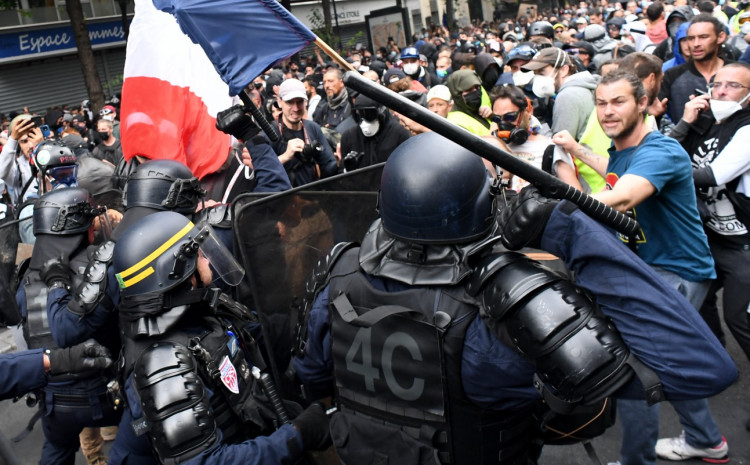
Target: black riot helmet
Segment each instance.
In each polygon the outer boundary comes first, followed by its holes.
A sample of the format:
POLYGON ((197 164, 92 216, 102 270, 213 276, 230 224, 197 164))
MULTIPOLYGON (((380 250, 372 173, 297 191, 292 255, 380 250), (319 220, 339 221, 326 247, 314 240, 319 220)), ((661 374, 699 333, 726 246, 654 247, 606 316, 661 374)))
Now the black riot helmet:
POLYGON ((33 213, 33 231, 35 235, 43 234, 56 235, 72 235, 88 231, 94 218, 103 212, 95 204, 92 197, 86 189, 74 187, 51 191, 43 195, 37 200, 33 213))
POLYGON ((551 40, 555 39, 554 38, 554 28, 552 24, 546 21, 536 21, 530 25, 527 31, 527 38, 530 38, 534 36, 543 36, 551 40))
POLYGON ((53 189, 60 187, 68 187, 77 186, 77 157, 70 148, 56 141, 44 141, 35 150, 32 156, 34 165, 38 171, 40 178, 40 188, 41 192, 46 192, 46 185, 45 180, 49 181, 53 189))
POLYGON ((398 146, 388 159, 382 173, 379 209, 384 229, 394 237, 416 243, 454 244, 474 241, 491 233, 494 223, 494 199, 490 191, 490 179, 481 158, 468 150, 433 132, 428 132, 411 138, 398 146))
POLYGON ((196 272, 199 249, 210 263, 214 271, 228 284, 235 285, 242 279, 244 272, 218 238, 209 225, 197 226, 184 216, 175 212, 158 212, 147 216, 126 230, 116 243, 113 259, 116 277, 123 296, 134 296, 150 293, 163 294, 189 279, 196 272))
POLYGON ((205 196, 206 192, 201 186, 199 181, 188 167, 181 163, 173 160, 152 160, 140 164, 135 171, 128 179, 124 194, 126 209, 138 206, 184 213, 193 213, 201 199, 205 196))

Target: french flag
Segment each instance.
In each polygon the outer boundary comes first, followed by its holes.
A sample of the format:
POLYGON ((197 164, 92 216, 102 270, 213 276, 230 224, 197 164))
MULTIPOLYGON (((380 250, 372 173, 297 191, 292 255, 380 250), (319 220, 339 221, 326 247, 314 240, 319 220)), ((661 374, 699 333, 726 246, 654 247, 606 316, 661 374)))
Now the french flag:
POLYGON ((278 60, 289 57, 318 38, 275 0, 135 0, 135 15, 131 25, 126 54, 121 115, 121 134, 124 157, 128 160, 139 154, 151 159, 172 159, 184 163, 200 178, 217 170, 226 161, 231 137, 215 129, 216 113, 233 105, 232 96, 237 95, 257 76, 278 60))

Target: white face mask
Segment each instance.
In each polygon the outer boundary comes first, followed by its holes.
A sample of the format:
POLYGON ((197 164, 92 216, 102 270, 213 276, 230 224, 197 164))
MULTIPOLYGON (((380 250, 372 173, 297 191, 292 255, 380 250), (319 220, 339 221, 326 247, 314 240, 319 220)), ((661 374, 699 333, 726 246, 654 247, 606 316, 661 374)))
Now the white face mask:
POLYGON ((359 70, 359 69, 361 66, 361 62, 359 61, 354 61, 353 63, 352 61, 352 66, 355 70, 359 70))
POLYGON ((377 120, 371 121, 363 120, 359 125, 362 132, 365 137, 371 137, 377 134, 379 130, 380 124, 379 120, 375 119, 377 120))
POLYGON ((405 74, 410 75, 414 75, 418 72, 419 68, 419 63, 409 63, 403 65, 403 70, 405 74))
POLYGON ((740 102, 732 101, 726 101, 710 99, 710 107, 713 115, 717 122, 723 121, 730 116, 742 109, 742 105, 750 96, 749 92, 740 102))
POLYGON ((553 97, 556 91, 555 86, 555 79, 557 72, 552 76, 535 75, 532 85, 532 90, 535 95, 540 98, 544 98, 553 97))
POLYGON ((516 71, 518 72, 513 73, 513 80, 515 85, 519 87, 525 86, 530 82, 531 82, 534 77, 534 72, 532 71, 525 72, 521 71, 516 71))
POLYGON ((740 29, 740 34, 744 36, 745 35, 750 34, 750 22, 747 22, 743 24, 740 29))

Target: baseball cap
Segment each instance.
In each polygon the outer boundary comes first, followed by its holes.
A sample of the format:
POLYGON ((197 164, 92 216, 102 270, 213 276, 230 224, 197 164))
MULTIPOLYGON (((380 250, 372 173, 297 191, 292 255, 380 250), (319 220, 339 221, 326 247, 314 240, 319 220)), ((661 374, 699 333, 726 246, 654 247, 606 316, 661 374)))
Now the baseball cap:
POLYGON ((103 116, 115 113, 116 109, 112 106, 110 105, 106 105, 99 111, 100 116, 103 116))
POLYGON ((85 116, 81 114, 77 114, 79 115, 73 115, 72 120, 72 121, 77 122, 85 122, 86 120, 85 116))
POLYGON ((551 65, 556 68, 560 68, 565 65, 571 65, 572 63, 567 54, 561 49, 554 47, 550 47, 541 50, 534 55, 531 61, 522 66, 522 70, 527 71, 532 71, 544 68, 544 67, 551 65))
POLYGON ((405 78, 406 76, 402 69, 394 67, 390 67, 383 78, 384 85, 387 85, 398 81, 405 78))
POLYGON ((304 100, 308 99, 306 91, 303 83, 297 79, 287 79, 282 82, 279 88, 279 95, 282 100, 286 102, 295 99, 299 98, 304 100))
POLYGON ((73 120, 73 115, 69 113, 65 113, 63 116, 63 122, 72 122, 73 120))
POLYGON ((428 104, 433 98, 438 98, 447 102, 451 102, 451 95, 450 91, 447 86, 440 84, 442 85, 436 85, 431 88, 427 94, 426 102, 427 100, 428 104))

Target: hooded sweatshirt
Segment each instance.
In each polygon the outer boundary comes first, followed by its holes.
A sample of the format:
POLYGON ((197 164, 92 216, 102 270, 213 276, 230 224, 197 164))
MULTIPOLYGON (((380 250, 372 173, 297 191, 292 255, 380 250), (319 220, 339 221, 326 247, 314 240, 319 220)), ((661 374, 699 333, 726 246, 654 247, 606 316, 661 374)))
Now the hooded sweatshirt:
POLYGON ((563 130, 568 130, 577 141, 581 136, 586 128, 588 118, 594 108, 594 92, 600 80, 599 76, 586 71, 574 74, 568 77, 560 88, 554 102, 551 132, 556 133, 563 130))
POLYGON ((672 37, 672 33, 670 29, 670 24, 677 19, 681 19, 685 22, 689 22, 693 18, 694 14, 692 8, 686 5, 682 5, 675 8, 669 15, 666 20, 667 30, 669 37, 657 45, 653 53, 656 56, 660 58, 664 61, 666 61, 673 57, 673 52, 674 38, 672 37))
POLYGON ((663 63, 662 71, 664 72, 673 67, 678 66, 686 62, 686 61, 680 50, 680 41, 686 37, 689 23, 683 23, 678 30, 676 34, 674 39, 673 52, 673 57, 663 63))

